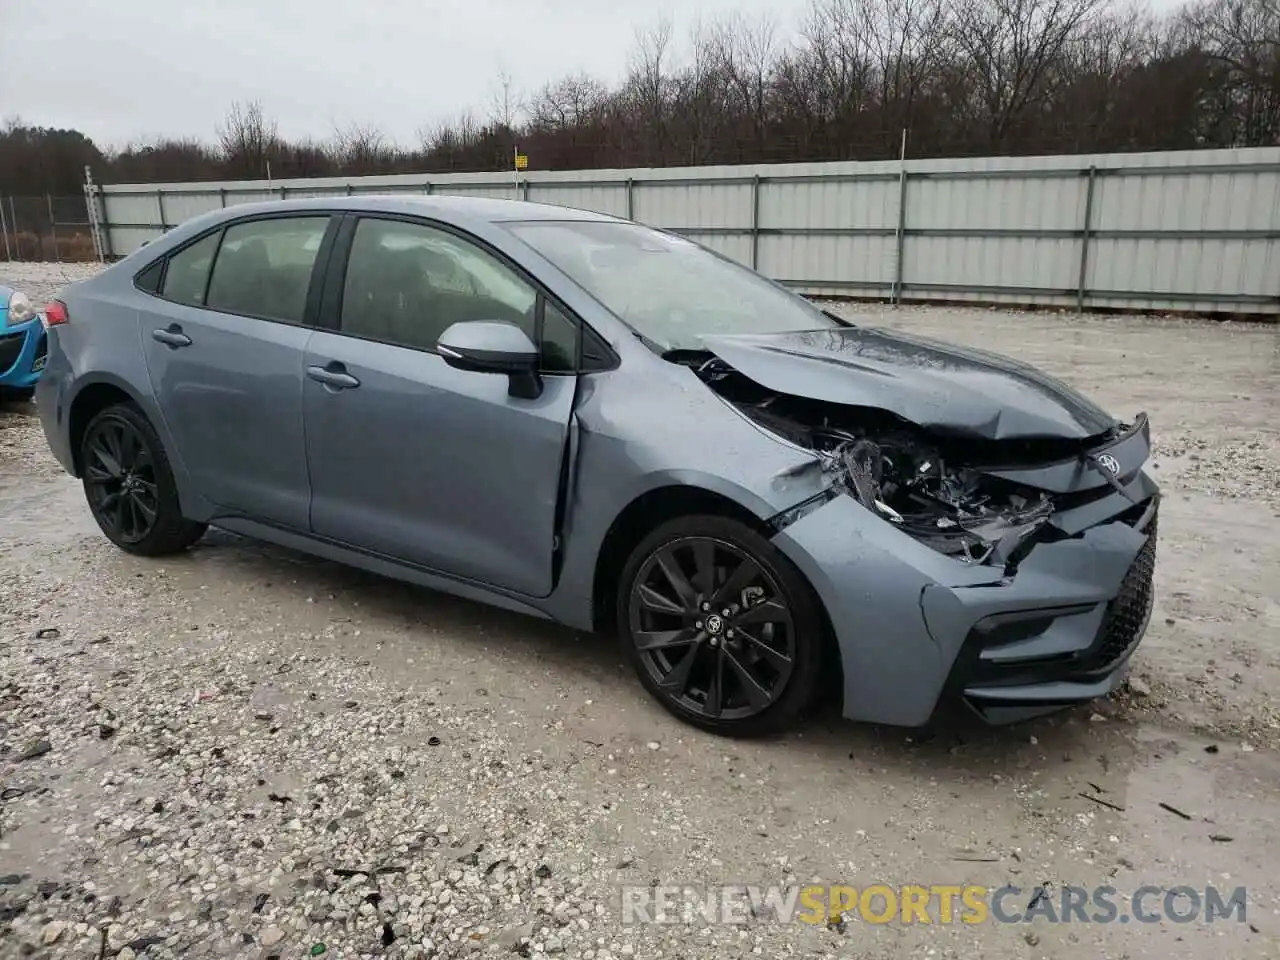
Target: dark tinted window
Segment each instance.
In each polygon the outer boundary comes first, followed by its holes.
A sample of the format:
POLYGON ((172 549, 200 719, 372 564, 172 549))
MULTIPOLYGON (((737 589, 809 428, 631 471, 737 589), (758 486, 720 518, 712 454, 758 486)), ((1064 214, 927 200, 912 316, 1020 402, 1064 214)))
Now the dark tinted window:
POLYGON ((541 350, 543 370, 547 372, 566 372, 575 370, 577 366, 577 337, 578 325, 548 299, 545 303, 541 350))
POLYGON ((536 291, 504 264, 479 247, 448 232, 414 223, 364 218, 357 226, 347 267, 342 304, 341 329, 355 335, 419 349, 434 350, 439 336, 453 323, 474 320, 509 321, 521 327, 533 340, 537 299, 536 291))
POLYGON ((219 233, 215 232, 172 255, 165 270, 162 294, 165 298, 181 303, 199 306, 203 304, 211 264, 217 248, 219 233))
POLYGON ((271 219, 238 224, 227 229, 215 263, 209 289, 207 307, 224 311, 296 323, 303 322, 312 271, 328 222, 327 216, 271 219))
POLYGON ((602 339, 592 330, 588 328, 583 328, 583 336, 581 362, 581 370, 585 372, 596 371, 611 369, 615 362, 612 352, 602 339))
POLYGON ((135 285, 140 289, 153 294, 159 293, 160 280, 164 264, 164 259, 157 261, 138 273, 135 277, 135 285))

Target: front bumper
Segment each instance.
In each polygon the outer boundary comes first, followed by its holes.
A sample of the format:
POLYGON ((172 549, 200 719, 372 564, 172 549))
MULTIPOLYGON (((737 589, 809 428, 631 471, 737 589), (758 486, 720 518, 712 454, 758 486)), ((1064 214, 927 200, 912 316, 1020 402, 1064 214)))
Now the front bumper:
MULTIPOLYGON (((1105 696, 1123 681, 1129 659, 1146 630, 1152 606, 1159 495, 1155 483, 1139 469, 1124 478, 1123 491, 1096 489, 1080 507, 1055 515, 1059 528, 1031 547, 1012 574, 997 566, 959 563, 930 549, 873 515, 849 496, 836 496, 776 533, 773 541, 805 574, 825 607, 841 655, 846 718, 910 727, 927 723, 942 700, 957 696, 990 723, 1012 722, 1105 696)), ((1131 442, 1145 446, 1145 436, 1131 442)))
POLYGON ((47 356, 47 337, 41 320, 39 316, 18 325, 0 325, 0 387, 23 389, 34 386, 42 374, 47 356))
POLYGON ((1102 697, 1115 690, 1124 677, 1129 659, 1146 632, 1153 606, 1159 499, 1155 497, 1121 520, 1146 538, 1122 577, 1114 596, 1104 604, 1094 603, 992 614, 973 624, 950 671, 946 689, 990 723, 1015 722, 1102 697))

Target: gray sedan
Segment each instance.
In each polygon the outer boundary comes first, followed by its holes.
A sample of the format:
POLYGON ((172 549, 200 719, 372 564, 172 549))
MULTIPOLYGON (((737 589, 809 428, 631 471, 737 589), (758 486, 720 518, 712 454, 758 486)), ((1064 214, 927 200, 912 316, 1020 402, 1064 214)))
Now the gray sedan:
POLYGON ((101 531, 123 550, 148 557, 169 554, 196 543, 209 524, 585 630, 619 634, 643 684, 668 709, 691 724, 733 735, 763 734, 791 725, 833 679, 848 718, 910 726, 927 723, 941 701, 958 699, 992 722, 1017 720, 1102 696, 1118 685, 1151 613, 1158 490, 1143 468, 1151 447, 1144 415, 1122 422, 1042 372, 994 355, 849 323, 686 238, 607 216, 553 206, 481 199, 365 197, 303 200, 233 207, 191 220, 89 280, 72 285, 46 312, 50 354, 36 399, 52 453, 81 482, 101 531))

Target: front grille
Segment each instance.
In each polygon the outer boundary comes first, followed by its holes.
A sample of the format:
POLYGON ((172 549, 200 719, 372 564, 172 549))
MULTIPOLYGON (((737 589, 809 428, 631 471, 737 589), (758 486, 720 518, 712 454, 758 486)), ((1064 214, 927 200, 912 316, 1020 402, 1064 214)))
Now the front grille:
POLYGON ((0 336, 0 374, 6 373, 14 364, 22 350, 26 335, 26 331, 18 333, 0 336))
POLYGON ((1154 598, 1153 580, 1156 555, 1157 531, 1157 517, 1153 512, 1146 531, 1148 538, 1131 565, 1116 596, 1107 606, 1096 642, 1086 657, 1097 669, 1110 666, 1126 654, 1136 641, 1149 616, 1154 598))

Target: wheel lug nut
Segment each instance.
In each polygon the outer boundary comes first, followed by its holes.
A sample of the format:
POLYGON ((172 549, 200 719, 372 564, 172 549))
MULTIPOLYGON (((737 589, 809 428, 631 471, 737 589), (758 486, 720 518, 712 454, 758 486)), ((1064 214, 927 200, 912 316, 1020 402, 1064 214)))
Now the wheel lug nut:
POLYGON ((731 610, 727 608, 722 611, 722 615, 725 617, 731 616, 731 610))
POLYGON ((710 646, 714 648, 718 646, 718 640, 714 637, 712 637, 709 642, 710 646))
POLYGON ((734 638, 734 629, 730 629, 726 631, 726 638, 734 638))
POLYGON ((703 627, 703 621, 698 619, 695 623, 695 628, 700 629, 703 627))
POLYGON ((710 611, 710 606, 709 602, 702 602, 701 606, 702 611, 710 611))

